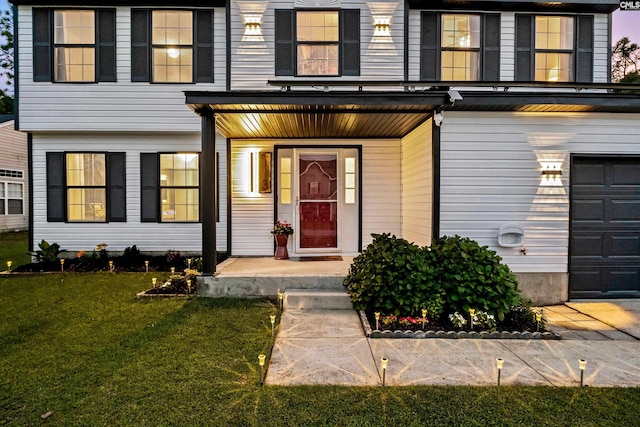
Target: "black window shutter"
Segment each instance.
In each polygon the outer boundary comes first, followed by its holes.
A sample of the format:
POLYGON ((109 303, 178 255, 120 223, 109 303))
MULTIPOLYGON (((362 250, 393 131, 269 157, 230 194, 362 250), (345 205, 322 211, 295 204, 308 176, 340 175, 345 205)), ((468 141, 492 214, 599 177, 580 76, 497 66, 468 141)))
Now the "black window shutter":
POLYGON ((37 82, 48 82, 52 81, 52 52, 51 9, 45 8, 33 8, 33 80, 37 82))
POLYGON ((439 14, 432 12, 421 12, 421 18, 420 53, 420 80, 436 80, 440 78, 440 25, 439 14))
POLYGON ((131 14, 132 35, 131 60, 131 82, 150 82, 150 64, 151 60, 150 45, 150 11, 143 9, 132 9, 131 14))
POLYGON ((275 10, 275 75, 291 76, 295 74, 295 41, 294 37, 295 15, 293 10, 275 10))
POLYGON ((516 81, 533 81, 534 52, 533 43, 534 38, 533 35, 534 27, 532 15, 516 15, 516 27, 515 78, 516 81))
POLYGON ((159 157, 157 153, 141 153, 140 161, 141 179, 141 222, 159 222, 159 207, 158 203, 159 193, 159 157))
POLYGON ((47 181, 46 185, 47 191, 47 222, 65 222, 65 202, 66 198, 65 189, 65 154, 61 152, 46 152, 46 173, 47 181))
POLYGON ((116 82, 116 36, 115 9, 96 9, 97 19, 97 36, 96 57, 97 65, 96 69, 98 82, 116 82))
POLYGON ((214 83, 214 14, 213 10, 197 10, 195 13, 195 24, 194 28, 196 41, 194 59, 196 63, 194 68, 196 72, 195 83, 214 83))
POLYGON ((483 17, 483 28, 482 57, 481 61, 482 65, 482 80, 487 81, 500 81, 500 14, 485 14, 483 17))
POLYGON ((107 153, 108 180, 107 197, 108 221, 113 222, 126 222, 126 153, 107 153))
POLYGON ((341 11, 341 65, 342 71, 341 75, 346 76, 360 76, 360 60, 361 56, 360 47, 360 9, 345 9, 341 11))
POLYGON ((576 70, 576 82, 593 82, 593 55, 594 33, 594 17, 591 15, 580 15, 577 17, 576 70))

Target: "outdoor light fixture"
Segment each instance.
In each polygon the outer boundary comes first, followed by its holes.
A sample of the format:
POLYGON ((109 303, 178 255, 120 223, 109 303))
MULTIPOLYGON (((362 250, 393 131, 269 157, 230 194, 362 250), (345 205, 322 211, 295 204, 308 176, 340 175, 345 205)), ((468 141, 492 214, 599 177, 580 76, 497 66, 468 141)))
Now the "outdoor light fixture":
POLYGON ((157 280, 156 278, 152 278, 152 284, 155 289, 156 287, 157 280))
POLYGON ((274 336, 274 332, 276 316, 274 315, 270 315, 271 327, 272 331, 272 337, 274 336))
POLYGON ((278 301, 279 307, 282 311, 283 305, 284 293, 279 290, 278 291, 277 295, 278 297, 278 301))
POLYGON ((498 370, 498 374, 497 385, 500 386, 501 382, 501 371, 503 366, 504 360, 501 358, 497 358, 496 361, 496 365, 498 370))
POLYGON ((422 309, 422 329, 426 328, 425 327, 425 324, 427 312, 427 309, 422 309))
POLYGON ((114 267, 114 262, 111 260, 109 260, 109 267, 110 271, 113 271, 114 267))
POLYGON ((149 265, 149 261, 147 260, 145 260, 145 269, 148 274, 149 265))
POLYGON ((583 387, 584 385, 584 372, 586 368, 587 361, 584 359, 579 359, 579 368, 581 373, 580 376, 580 386, 583 387))
POLYGON ((191 262, 192 262, 191 258, 189 258, 187 259, 188 269, 192 268, 191 267, 191 262))
POLYGON ((63 273, 64 271, 64 264, 65 260, 63 257, 61 260, 60 258, 61 270, 63 273))
POLYGON ((264 382, 264 368, 266 357, 266 355, 262 354, 261 353, 258 357, 259 364, 261 368, 261 378, 260 382, 262 386, 264 382))
POLYGON ((376 330, 379 330, 379 326, 380 312, 374 312, 374 315, 376 323, 376 330))
POLYGON ((260 35, 261 33, 261 26, 260 17, 257 17, 253 16, 251 17, 246 17, 245 20, 245 35, 260 35))
POLYGON ((175 272, 175 267, 171 267, 171 269, 170 269, 172 276, 175 272))
POLYGON ((562 161, 552 160, 553 161, 546 160, 548 161, 541 161, 541 168, 542 166, 541 175, 542 180, 541 184, 545 186, 561 186, 562 184, 561 178, 563 174, 561 169, 562 161))
POLYGON ((470 321, 470 330, 472 330, 474 326, 473 321, 474 323, 475 309, 471 308, 469 309, 470 321))
POLYGON ((384 357, 381 358, 382 379, 382 386, 385 386, 386 375, 386 371, 388 364, 388 358, 384 357))
POLYGON ((7 265, 8 271, 11 271, 12 265, 12 261, 7 261, 7 265))
POLYGON ((381 18, 375 18, 374 23, 374 36, 388 36, 391 34, 390 31, 390 18, 385 18, 379 17, 381 18))
POLYGON ((536 312, 535 316, 537 324, 537 327, 536 332, 539 332, 539 328, 541 320, 542 320, 542 315, 543 317, 542 311, 538 311, 540 312, 536 312))
POLYGON ((438 127, 440 127, 443 121, 444 116, 442 110, 435 110, 433 114, 433 118, 434 124, 438 127))
POLYGON ((191 279, 187 279, 186 281, 187 285, 187 294, 189 294, 191 290, 191 279))

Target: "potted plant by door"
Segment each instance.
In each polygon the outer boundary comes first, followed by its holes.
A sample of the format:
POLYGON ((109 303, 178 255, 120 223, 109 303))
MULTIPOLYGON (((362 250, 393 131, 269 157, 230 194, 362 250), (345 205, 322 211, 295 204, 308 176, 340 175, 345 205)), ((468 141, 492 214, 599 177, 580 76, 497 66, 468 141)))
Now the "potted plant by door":
POLYGON ((287 247, 288 236, 294 233, 292 226, 288 222, 284 221, 277 220, 274 225, 273 229, 271 230, 271 234, 274 235, 276 243, 276 250, 274 258, 277 259, 289 259, 287 247))

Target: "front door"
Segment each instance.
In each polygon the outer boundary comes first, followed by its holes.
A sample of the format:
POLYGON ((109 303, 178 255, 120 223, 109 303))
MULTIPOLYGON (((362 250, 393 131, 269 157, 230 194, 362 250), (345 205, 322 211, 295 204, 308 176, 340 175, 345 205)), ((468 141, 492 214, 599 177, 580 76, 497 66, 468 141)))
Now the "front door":
POLYGON ((293 223, 294 233, 290 241, 289 251, 294 255, 304 256, 340 254, 351 255, 357 254, 360 250, 359 173, 359 149, 352 147, 317 146, 319 147, 284 147, 277 150, 277 159, 278 189, 275 218, 293 223))
POLYGON ((338 242, 338 223, 339 217, 338 190, 339 186, 338 171, 338 152, 318 152, 312 153, 298 152, 297 161, 298 185, 298 231, 297 248, 299 252, 312 251, 337 251, 339 247, 338 242))

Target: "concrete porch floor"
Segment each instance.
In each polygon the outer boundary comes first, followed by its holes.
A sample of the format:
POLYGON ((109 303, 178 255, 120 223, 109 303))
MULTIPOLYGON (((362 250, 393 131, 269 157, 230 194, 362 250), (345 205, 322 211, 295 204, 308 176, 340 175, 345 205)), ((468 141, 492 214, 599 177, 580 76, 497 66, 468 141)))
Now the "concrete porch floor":
POLYGON ((306 261, 301 258, 291 258, 287 260, 277 260, 272 257, 233 257, 226 260, 222 263, 218 265, 216 277, 220 278, 229 277, 247 277, 290 276, 307 276, 311 275, 334 276, 345 277, 353 260, 353 256, 343 256, 341 261, 306 261))

